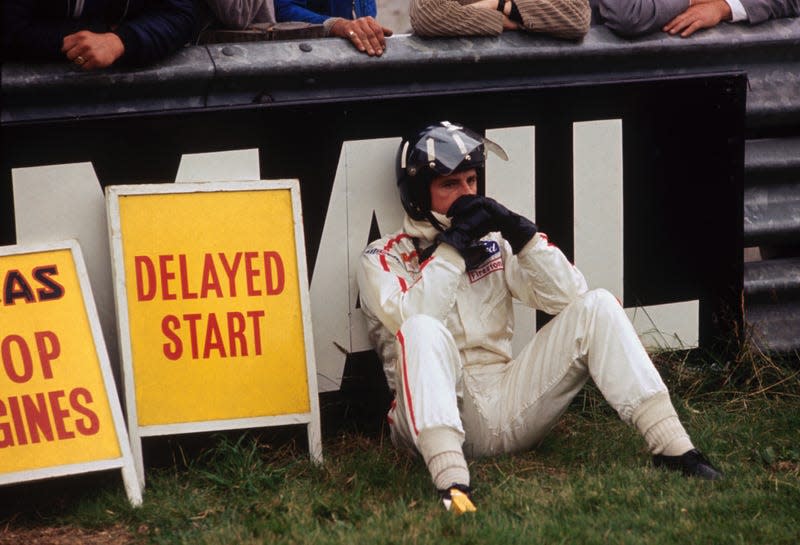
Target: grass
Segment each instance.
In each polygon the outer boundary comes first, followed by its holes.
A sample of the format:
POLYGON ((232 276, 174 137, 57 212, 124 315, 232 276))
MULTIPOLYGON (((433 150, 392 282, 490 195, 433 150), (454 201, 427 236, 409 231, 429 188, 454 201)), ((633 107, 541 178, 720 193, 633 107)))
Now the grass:
POLYGON ((712 484, 653 469, 640 437, 617 419, 592 387, 579 396, 549 438, 536 451, 475 461, 470 464, 479 512, 457 519, 441 509, 422 461, 399 454, 383 434, 365 434, 352 430, 336 432, 324 440, 325 465, 319 468, 310 463, 302 440, 270 441, 269 434, 252 432, 207 435, 202 450, 187 453, 173 446, 175 462, 149 469, 144 506, 134 510, 127 503, 119 478, 82 476, 0 489, 3 508, 0 542, 33 543, 43 528, 64 527, 95 531, 123 527, 131 543, 243 544, 282 543, 346 544, 417 543, 506 544, 557 543, 674 544, 796 544, 800 514, 800 387, 798 358, 776 361, 761 354, 741 354, 724 361, 691 352, 662 354, 656 360, 679 412, 694 440, 726 474, 726 480, 712 484))

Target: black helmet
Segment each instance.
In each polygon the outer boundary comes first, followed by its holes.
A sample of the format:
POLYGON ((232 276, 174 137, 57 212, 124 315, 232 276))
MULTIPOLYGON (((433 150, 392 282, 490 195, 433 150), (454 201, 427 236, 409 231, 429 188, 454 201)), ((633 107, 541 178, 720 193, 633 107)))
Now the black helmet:
POLYGON ((430 206, 430 183, 436 176, 445 176, 473 168, 482 169, 485 164, 487 149, 492 151, 504 160, 509 158, 499 145, 484 137, 457 124, 443 121, 426 127, 411 138, 403 139, 398 151, 397 168, 397 181, 403 206, 409 216, 417 220, 429 219, 434 225, 438 224, 432 216, 430 206))

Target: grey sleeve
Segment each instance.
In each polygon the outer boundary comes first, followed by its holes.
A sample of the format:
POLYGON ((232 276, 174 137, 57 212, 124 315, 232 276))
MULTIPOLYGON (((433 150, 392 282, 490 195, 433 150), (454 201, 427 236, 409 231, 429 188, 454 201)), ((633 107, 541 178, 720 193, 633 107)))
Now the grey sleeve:
MULTIPOLYGON (((606 26, 623 37, 632 37, 661 30, 664 25, 689 7, 689 0, 593 0, 592 4, 596 6, 606 26)), ((799 0, 754 0, 758 1, 765 1, 798 2, 799 0)))
POLYGON ((273 0, 206 0, 212 11, 226 29, 242 30, 254 23, 275 23, 275 17, 273 0))
POLYGON ((740 0, 748 16, 748 21, 752 24, 756 24, 772 18, 793 17, 800 15, 800 0, 740 0))

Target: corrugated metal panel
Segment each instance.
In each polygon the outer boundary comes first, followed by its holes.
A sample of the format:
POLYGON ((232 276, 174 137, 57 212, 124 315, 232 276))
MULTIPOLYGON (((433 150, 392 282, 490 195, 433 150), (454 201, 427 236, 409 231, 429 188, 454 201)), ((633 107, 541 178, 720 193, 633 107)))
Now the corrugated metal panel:
POLYGON ((800 299, 800 257, 778 259, 761 261, 749 263, 744 272, 744 282, 745 292, 750 301, 760 301, 771 302, 788 297, 800 299))
POLYGON ((745 163, 746 179, 744 206, 745 246, 760 246, 763 261, 744 263, 745 321, 753 328, 754 340, 764 349, 779 351, 800 351, 800 137, 779 138, 751 140, 746 143, 745 163))
POLYGON ((779 352, 796 352, 798 348, 798 331, 800 331, 800 301, 790 301, 769 305, 756 305, 747 308, 746 317, 748 322, 753 328, 753 340, 764 349, 779 352))
POLYGON ((791 182, 800 183, 800 137, 788 137, 779 139, 757 139, 748 141, 745 150, 745 160, 748 185, 752 186, 778 182, 791 182))

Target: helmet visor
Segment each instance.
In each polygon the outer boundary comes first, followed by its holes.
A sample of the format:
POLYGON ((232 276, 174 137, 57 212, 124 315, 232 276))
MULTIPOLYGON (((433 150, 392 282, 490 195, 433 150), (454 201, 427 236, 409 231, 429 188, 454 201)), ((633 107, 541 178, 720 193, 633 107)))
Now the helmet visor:
POLYGON ((428 168, 440 176, 449 175, 455 171, 482 166, 486 158, 486 148, 505 160, 509 158, 499 145, 473 131, 454 124, 443 122, 442 124, 428 129, 422 138, 417 139, 413 144, 414 148, 410 150, 403 150, 402 157, 407 159, 407 164, 401 166, 409 175, 414 176, 420 169, 428 168))

